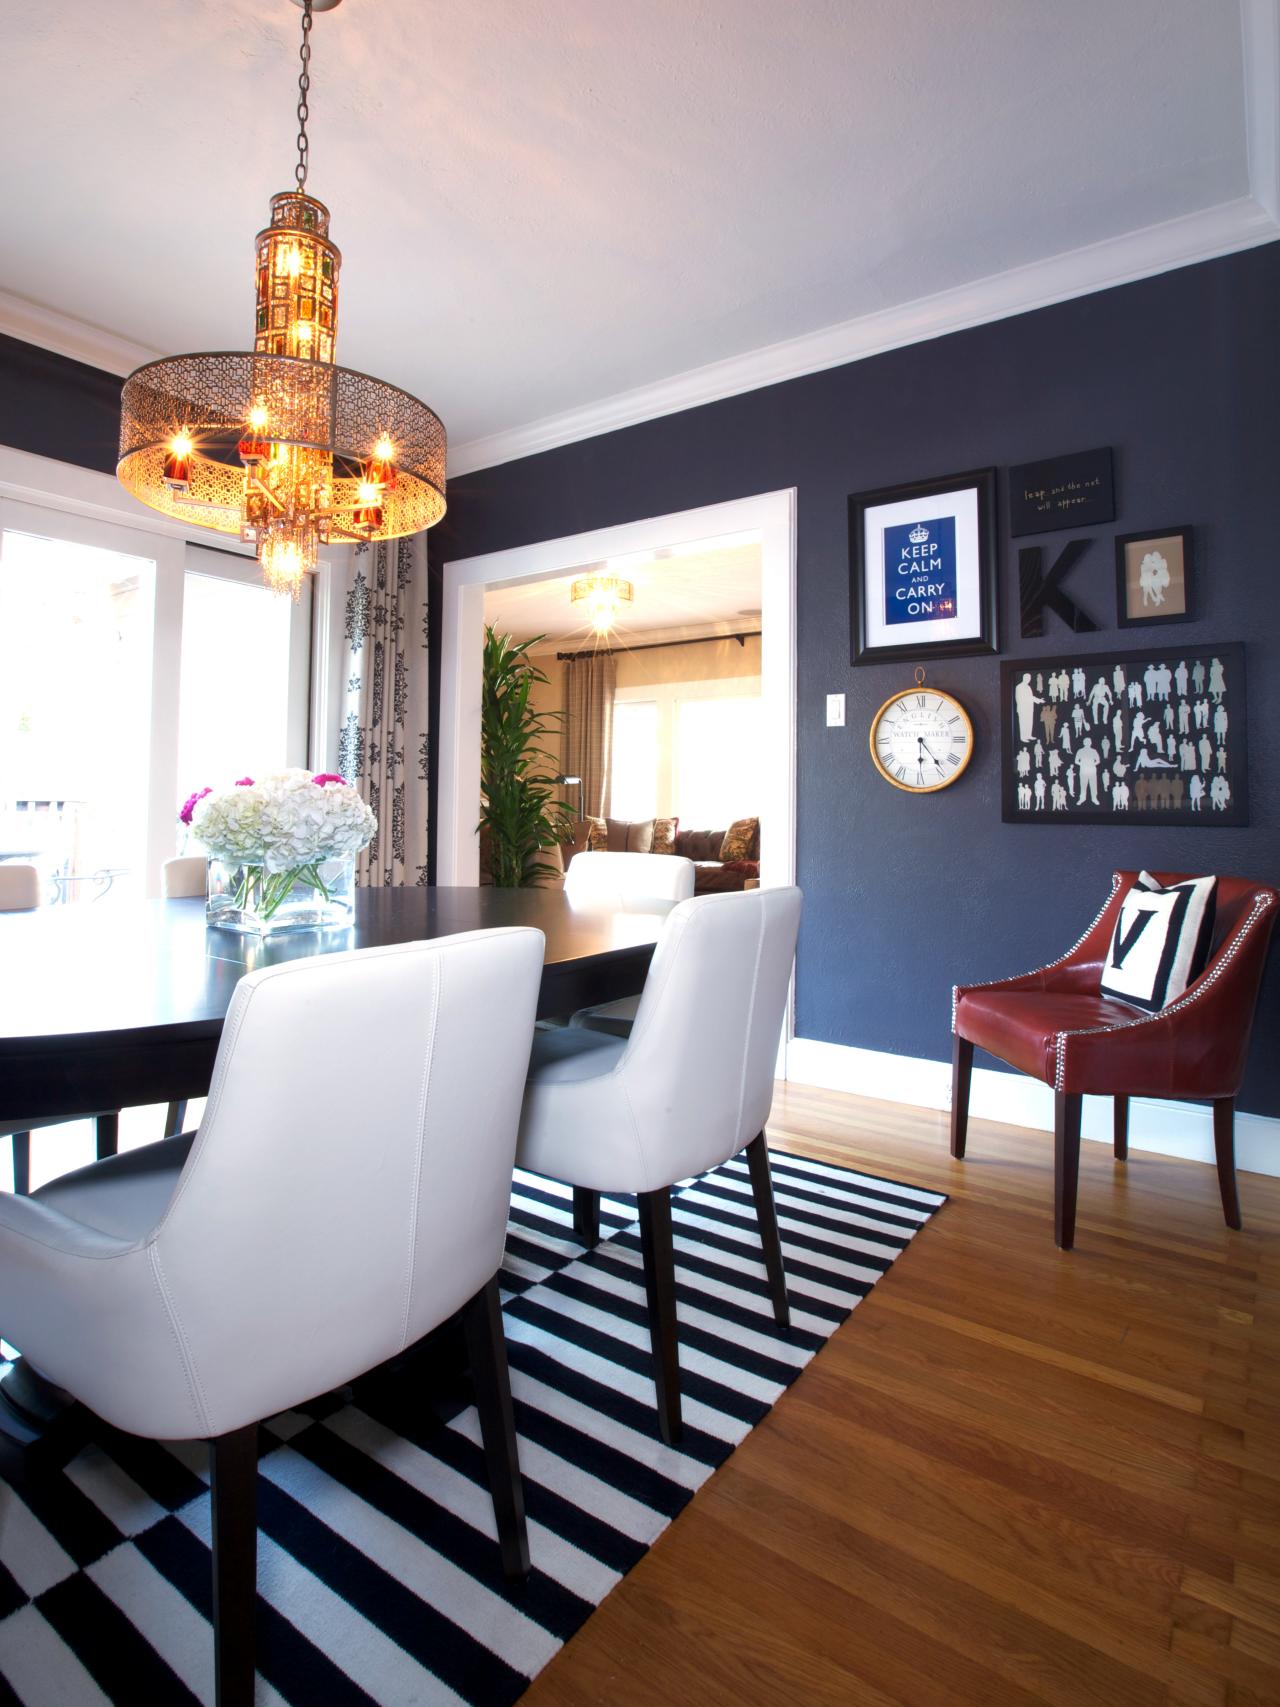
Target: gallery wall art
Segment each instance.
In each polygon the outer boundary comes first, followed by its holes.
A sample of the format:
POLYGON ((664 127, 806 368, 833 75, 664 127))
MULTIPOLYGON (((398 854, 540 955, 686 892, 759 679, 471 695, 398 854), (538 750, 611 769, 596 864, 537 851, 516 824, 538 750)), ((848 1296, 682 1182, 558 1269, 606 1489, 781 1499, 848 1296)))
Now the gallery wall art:
POLYGON ((1109 823, 1198 826, 1242 825, 1248 823, 1245 666, 1244 646, 1232 643, 1209 647, 1049 656, 1001 664, 1002 804, 1004 820, 1016 823, 1109 823))

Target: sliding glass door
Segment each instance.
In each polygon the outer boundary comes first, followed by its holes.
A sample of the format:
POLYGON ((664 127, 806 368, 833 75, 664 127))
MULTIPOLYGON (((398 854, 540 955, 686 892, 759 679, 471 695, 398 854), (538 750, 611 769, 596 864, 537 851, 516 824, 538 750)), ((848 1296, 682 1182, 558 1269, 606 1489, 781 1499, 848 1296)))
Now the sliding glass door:
POLYGON ((37 864, 45 905, 80 905, 159 894, 160 866, 181 847, 178 806, 192 791, 308 760, 312 586, 296 604, 266 592, 254 560, 81 515, 0 499, 0 858, 37 864))

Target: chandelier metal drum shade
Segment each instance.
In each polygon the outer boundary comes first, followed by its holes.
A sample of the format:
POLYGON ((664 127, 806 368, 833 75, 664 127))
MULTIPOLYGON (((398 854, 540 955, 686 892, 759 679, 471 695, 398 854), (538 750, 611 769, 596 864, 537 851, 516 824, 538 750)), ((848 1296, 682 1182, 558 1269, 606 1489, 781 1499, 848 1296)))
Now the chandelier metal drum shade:
POLYGON ((340 254, 329 238, 329 212, 306 192, 310 31, 314 0, 300 0, 303 12, 296 188, 272 197, 270 222, 256 239, 256 299, 254 351, 184 354, 148 363, 131 374, 123 386, 118 478, 136 498, 166 515, 237 537, 255 546, 269 585, 295 596, 324 543, 386 540, 430 528, 445 512, 446 433, 437 414, 398 387, 335 364, 340 254))
POLYGON ((628 579, 600 571, 576 579, 572 582, 570 594, 571 603, 582 607, 593 631, 599 635, 608 634, 625 603, 632 603, 634 596, 633 584, 628 579))

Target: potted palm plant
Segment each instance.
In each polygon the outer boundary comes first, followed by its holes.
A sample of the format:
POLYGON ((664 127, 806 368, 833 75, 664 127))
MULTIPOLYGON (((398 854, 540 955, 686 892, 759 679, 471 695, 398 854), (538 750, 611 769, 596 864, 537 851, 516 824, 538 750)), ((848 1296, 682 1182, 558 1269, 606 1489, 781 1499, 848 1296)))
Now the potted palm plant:
POLYGON ((543 744, 560 713, 540 713, 531 703, 532 688, 548 679, 527 654, 544 636, 520 642, 487 626, 485 632, 481 734, 481 777, 482 809, 479 828, 489 873, 496 887, 525 887, 559 874, 559 868, 539 855, 573 836, 573 818, 570 808, 555 796, 557 764, 543 744))

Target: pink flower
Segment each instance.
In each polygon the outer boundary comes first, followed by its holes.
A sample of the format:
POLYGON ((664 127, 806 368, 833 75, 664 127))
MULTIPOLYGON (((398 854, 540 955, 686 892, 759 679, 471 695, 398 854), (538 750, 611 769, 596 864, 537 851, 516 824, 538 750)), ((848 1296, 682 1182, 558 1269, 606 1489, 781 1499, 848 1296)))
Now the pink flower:
POLYGON ((235 787, 254 786, 254 778, 246 776, 236 780, 235 787))
POLYGON ((206 787, 194 793, 186 800, 179 813, 180 822, 187 826, 191 824, 195 806, 204 797, 212 792, 211 788, 206 787))
POLYGON ((332 773, 322 773, 314 776, 312 781, 318 786, 323 787, 330 784, 345 785, 345 777, 332 773))

